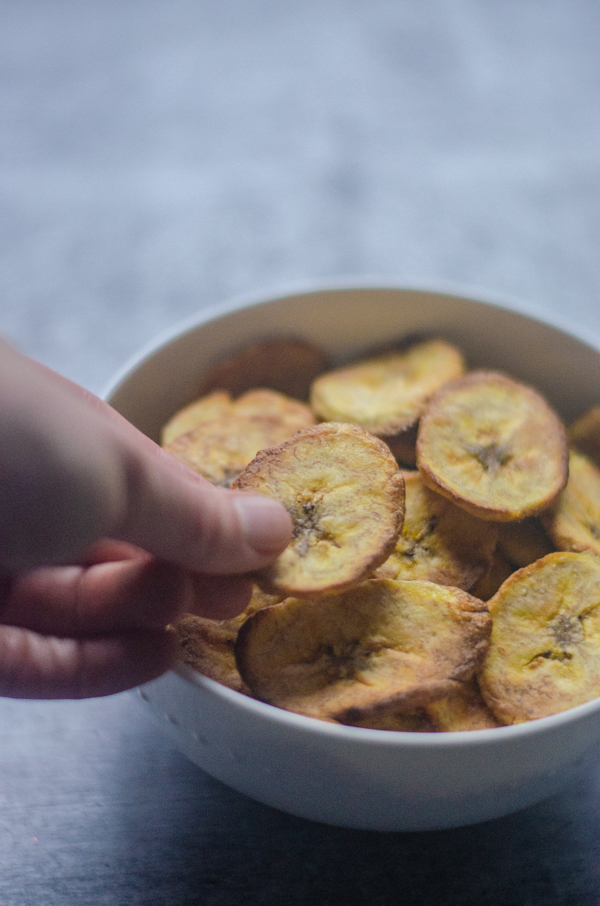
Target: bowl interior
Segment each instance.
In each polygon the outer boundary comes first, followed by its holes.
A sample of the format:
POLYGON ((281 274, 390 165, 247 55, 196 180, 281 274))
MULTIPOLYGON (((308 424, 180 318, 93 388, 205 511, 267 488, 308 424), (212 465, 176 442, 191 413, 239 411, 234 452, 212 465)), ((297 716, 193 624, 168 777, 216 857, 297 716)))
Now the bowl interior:
POLYGON ((209 313, 166 340, 161 340, 126 367, 106 395, 113 406, 142 431, 157 441, 162 426, 178 408, 194 399, 207 368, 247 342, 271 336, 301 336, 325 348, 337 362, 411 334, 424 333, 438 335, 456 343, 465 353, 471 366, 504 370, 540 389, 568 423, 600 399, 600 358, 597 349, 553 326, 511 309, 459 296, 419 290, 384 288, 323 289, 279 298, 224 311, 220 314, 209 313))

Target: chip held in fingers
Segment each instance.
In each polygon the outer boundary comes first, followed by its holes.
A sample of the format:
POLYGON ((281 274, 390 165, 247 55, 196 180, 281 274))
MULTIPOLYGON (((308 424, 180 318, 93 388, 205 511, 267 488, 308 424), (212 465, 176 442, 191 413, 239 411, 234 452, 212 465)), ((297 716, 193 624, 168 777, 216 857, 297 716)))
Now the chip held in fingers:
POLYGON ((282 708, 318 718, 365 725, 371 716, 417 709, 452 692, 473 675, 487 647, 491 623, 486 605, 462 590, 419 580, 373 580, 367 581, 342 593, 307 599, 289 598, 250 617, 241 629, 236 646, 236 658, 241 675, 255 696, 282 708))
POLYGON ((294 531, 291 543, 272 565, 255 574, 254 580, 267 593, 303 596, 346 588, 370 576, 393 550, 402 527, 404 515, 404 483, 402 475, 388 447, 381 441, 355 425, 323 423, 299 432, 278 446, 261 451, 232 484, 235 489, 258 493, 280 500, 291 515, 294 531))
POLYGON ((568 472, 568 452, 564 427, 555 413, 535 390, 501 373, 478 371, 446 385, 435 394, 421 419, 417 443, 417 464, 426 485, 481 519, 506 522, 537 514, 551 505, 566 483, 568 472))

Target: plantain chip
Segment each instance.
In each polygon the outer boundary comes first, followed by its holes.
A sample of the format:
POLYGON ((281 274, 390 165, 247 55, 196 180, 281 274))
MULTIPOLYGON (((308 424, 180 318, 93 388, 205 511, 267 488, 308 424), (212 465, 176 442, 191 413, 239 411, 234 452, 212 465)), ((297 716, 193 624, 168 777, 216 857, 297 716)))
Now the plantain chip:
POLYGON ((476 677, 473 677, 447 696, 429 704, 425 709, 427 716, 437 731, 448 732, 494 728, 502 725, 488 707, 482 696, 476 677))
POLYGON ((535 517, 530 517, 521 521, 499 524, 498 547, 512 565, 516 568, 521 568, 532 563, 555 550, 555 549, 543 526, 541 518, 535 517))
POLYGON ((291 543, 272 565, 255 574, 256 583, 269 593, 300 596, 342 589, 360 581, 373 573, 392 551, 402 527, 404 512, 404 482, 400 470, 386 445, 357 426, 324 423, 300 432, 277 447, 261 451, 234 483, 234 488, 263 494, 281 500, 293 519, 294 531, 291 543))
POLYGON ((180 412, 165 428, 165 435, 176 430, 176 419, 180 418, 181 422, 199 414, 201 419, 194 428, 164 444, 164 448, 214 484, 228 487, 237 476, 261 449, 275 445, 288 438, 301 429, 314 424, 314 416, 305 404, 269 390, 255 390, 224 404, 222 392, 205 398, 214 402, 214 408, 202 405, 202 401, 180 412), (221 410, 216 417, 212 417, 218 404, 221 410))
POLYGON ((217 620, 185 613, 168 628, 174 635, 180 647, 182 662, 188 664, 201 673, 234 690, 248 694, 249 690, 241 678, 235 661, 234 648, 239 630, 247 618, 258 610, 279 602, 279 598, 268 595, 255 588, 250 602, 245 610, 236 617, 223 620, 217 620))
POLYGON ((204 422, 218 419, 229 413, 231 409, 231 400, 230 395, 222 391, 217 391, 195 401, 177 412, 163 427, 161 441, 163 446, 167 445, 178 437, 188 432, 204 422))
POLYGON ((373 716, 417 709, 451 692, 460 682, 472 676, 487 647, 491 621, 485 604, 459 589, 418 580, 374 580, 369 580, 342 593, 306 599, 291 598, 256 613, 245 622, 239 634, 235 650, 239 672, 255 696, 274 705, 310 716, 366 726, 373 716))
POLYGON ((600 468, 600 406, 591 409, 578 419, 569 429, 567 433, 569 444, 591 459, 598 468, 600 468))
POLYGON ((539 513, 551 504, 565 485, 567 478, 568 454, 564 428, 556 415, 536 391, 502 374, 482 371, 472 373, 438 390, 420 421, 417 445, 417 464, 426 484, 480 519, 502 522, 516 520, 539 513))
POLYGON ((584 455, 572 450, 569 459, 569 478, 566 486, 551 509, 541 517, 550 536, 559 550, 582 551, 589 550, 600 555, 600 470, 584 455))
POLYGON ((516 572, 504 583, 489 603, 493 624, 490 646, 479 674, 480 687, 487 703, 498 719, 508 724, 517 723, 550 715, 578 705, 600 695, 600 558, 591 553, 555 552, 516 572))
POLYGON ((312 380, 329 366, 329 360, 323 350, 303 339, 286 337, 275 337, 259 340, 245 346, 226 359, 214 365, 205 378, 201 390, 202 395, 214 390, 225 390, 237 396, 252 388, 269 388, 300 400, 307 400, 312 380))
POLYGON ((427 488, 418 472, 403 472, 406 492, 406 510, 403 528, 393 552, 377 572, 377 576, 383 578, 424 579, 442 584, 455 586, 468 591, 487 573, 491 564, 497 537, 497 525, 480 520, 456 506, 452 502, 427 488))
POLYGON ((310 397, 311 406, 319 418, 329 422, 342 422, 358 424, 371 433, 385 440, 402 461, 411 464, 414 460, 414 429, 428 399, 442 384, 463 374, 465 366, 462 355, 455 347, 443 340, 431 339, 415 343, 405 348, 384 354, 323 374, 313 382, 310 397))

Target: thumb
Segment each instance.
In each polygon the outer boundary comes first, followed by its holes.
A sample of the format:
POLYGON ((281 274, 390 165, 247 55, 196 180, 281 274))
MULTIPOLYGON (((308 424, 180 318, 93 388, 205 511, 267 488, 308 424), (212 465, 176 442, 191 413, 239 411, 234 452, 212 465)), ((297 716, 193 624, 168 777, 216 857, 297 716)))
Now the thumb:
POLYGON ((138 545, 156 556, 195 571, 213 574, 231 574, 248 572, 268 565, 286 546, 292 537, 292 523, 289 515, 281 503, 268 497, 216 487, 156 446, 153 450, 146 449, 144 457, 136 461, 133 478, 129 469, 128 491, 125 520, 111 532, 114 537, 138 545))

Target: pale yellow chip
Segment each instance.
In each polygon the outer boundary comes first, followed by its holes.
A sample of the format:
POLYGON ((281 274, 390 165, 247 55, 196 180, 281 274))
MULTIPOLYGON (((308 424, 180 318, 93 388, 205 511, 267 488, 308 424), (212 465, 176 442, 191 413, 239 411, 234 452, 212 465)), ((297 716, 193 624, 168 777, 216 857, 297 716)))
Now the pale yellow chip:
POLYGON ((479 518, 495 521, 512 521, 536 514, 549 507, 567 482, 568 453, 564 428, 556 415, 536 391, 502 374, 491 372, 472 372, 463 378, 444 387, 434 396, 420 422, 417 444, 417 464, 426 484, 479 518))
POLYGON ((550 510, 542 517, 548 533, 559 550, 583 551, 588 550, 600 555, 600 470, 584 455, 572 450, 569 459, 569 478, 566 486, 550 510))
POLYGON ((161 440, 163 446, 167 445, 180 436, 187 433, 195 428, 200 424, 207 421, 213 421, 230 414, 232 407, 232 400, 228 393, 221 391, 216 391, 208 395, 196 400, 177 412, 167 423, 163 428, 161 440))
POLYGON ((600 467, 600 406, 592 408, 582 416, 569 428, 567 436, 570 445, 574 447, 579 451, 590 458, 599 469, 600 467))
POLYGON ((278 605, 261 610, 246 621, 237 639, 236 658, 241 675, 255 696, 274 705, 310 716, 366 726, 373 716, 417 709, 451 692, 459 682, 471 678, 487 647, 491 621, 485 604, 459 589, 416 580, 369 580, 343 593, 302 600, 290 598, 278 605))
POLYGON ((225 394, 215 393, 179 413, 165 429, 171 437, 181 423, 189 424, 192 418, 198 419, 195 427, 164 444, 166 450, 213 483, 228 487, 260 450, 277 444, 314 423, 314 415, 305 404, 270 390, 249 391, 237 400, 224 400, 225 394))
POLYGON ((377 575, 382 578, 424 579, 446 585, 451 585, 470 591, 489 570, 495 549, 497 536, 497 525, 475 518, 445 498, 427 488, 418 472, 403 472, 406 491, 406 511, 402 532, 391 555, 378 570, 377 575))
POLYGON ((243 419, 257 417, 261 419, 274 419, 279 422, 289 424, 293 432, 316 423, 312 413, 305 404, 272 390, 258 388, 247 392, 234 401, 226 391, 215 391, 195 401, 177 412, 163 428, 161 443, 165 446, 184 434, 188 433, 202 424, 235 416, 243 419))
POLYGON ((544 717, 570 708, 600 696, 600 558, 591 553, 555 552, 516 572, 502 586, 489 603, 493 624, 490 646, 479 674, 479 681, 485 700, 498 719, 509 724, 544 717))
POLYGON ((413 438, 411 432, 432 393, 443 384, 460 376, 464 371, 464 359, 455 347, 443 340, 430 339, 415 343, 403 349, 373 357, 322 375, 313 382, 310 397, 311 405, 318 417, 324 420, 358 424, 371 433, 382 438, 392 446, 397 445, 395 453, 406 450, 409 457, 413 438))
POLYGON ((402 527, 404 512, 404 481, 396 462, 385 444, 357 426, 324 423, 300 432, 274 449, 263 450, 235 481, 233 488, 262 494, 280 500, 291 515, 294 527, 293 541, 272 565, 255 574, 255 580, 266 592, 289 595, 311 595, 345 588, 371 575, 393 550, 402 527))

